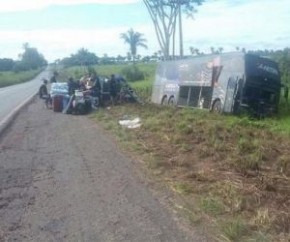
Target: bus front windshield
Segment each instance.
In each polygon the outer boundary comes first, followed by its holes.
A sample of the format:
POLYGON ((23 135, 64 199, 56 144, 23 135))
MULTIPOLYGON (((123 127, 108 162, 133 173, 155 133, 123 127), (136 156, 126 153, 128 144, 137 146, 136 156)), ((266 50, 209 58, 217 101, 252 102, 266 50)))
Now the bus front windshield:
POLYGON ((280 86, 278 81, 277 83, 277 80, 269 78, 253 76, 248 78, 247 79, 246 84, 244 90, 244 98, 248 99, 251 102, 263 102, 269 104, 276 104, 279 98, 280 86))

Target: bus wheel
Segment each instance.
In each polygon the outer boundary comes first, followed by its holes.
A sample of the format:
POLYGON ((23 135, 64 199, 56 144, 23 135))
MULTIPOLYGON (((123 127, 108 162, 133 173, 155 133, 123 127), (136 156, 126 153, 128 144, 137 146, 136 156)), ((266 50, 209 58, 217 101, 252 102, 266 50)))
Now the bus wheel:
POLYGON ((173 95, 172 98, 171 96, 168 102, 168 103, 170 106, 174 106, 175 102, 173 95))
POLYGON ((222 112, 222 108, 221 101, 220 100, 216 100, 213 105, 212 110, 214 113, 221 113, 222 112))
POLYGON ((168 100, 167 96, 164 96, 162 100, 161 105, 167 105, 168 104, 168 100))

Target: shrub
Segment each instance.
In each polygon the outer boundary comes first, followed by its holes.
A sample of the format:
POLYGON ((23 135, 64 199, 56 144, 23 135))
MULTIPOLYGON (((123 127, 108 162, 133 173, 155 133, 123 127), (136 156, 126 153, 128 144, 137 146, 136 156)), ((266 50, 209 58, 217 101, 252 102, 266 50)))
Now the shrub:
POLYGON ((145 76, 143 72, 136 66, 132 65, 134 66, 129 66, 122 69, 121 72, 126 78, 128 81, 132 82, 140 80, 144 80, 145 76))

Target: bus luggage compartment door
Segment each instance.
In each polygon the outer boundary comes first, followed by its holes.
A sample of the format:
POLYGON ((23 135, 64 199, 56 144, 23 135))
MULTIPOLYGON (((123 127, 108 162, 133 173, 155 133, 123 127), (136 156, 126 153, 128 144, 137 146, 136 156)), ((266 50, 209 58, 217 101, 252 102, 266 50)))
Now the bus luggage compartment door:
POLYGON ((237 87, 238 79, 230 78, 228 81, 227 89, 226 92, 225 101, 224 105, 223 112, 227 113, 231 113, 233 112, 233 108, 235 100, 236 91, 237 87))

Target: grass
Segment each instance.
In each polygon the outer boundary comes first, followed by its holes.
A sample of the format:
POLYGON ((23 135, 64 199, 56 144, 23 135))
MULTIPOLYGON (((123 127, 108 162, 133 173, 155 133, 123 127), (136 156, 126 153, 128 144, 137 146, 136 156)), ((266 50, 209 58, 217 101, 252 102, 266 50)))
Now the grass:
POLYGON ((290 216, 290 210, 287 199, 290 194, 290 149, 290 135, 271 130, 273 120, 255 121, 246 118, 240 119, 236 117, 211 114, 202 110, 178 109, 147 104, 143 105, 128 104, 128 105, 114 107, 109 110, 101 110, 96 114, 107 129, 107 123, 115 122, 115 128, 108 129, 122 140, 124 146, 144 160, 146 167, 171 187, 172 191, 185 199, 188 208, 181 211, 188 219, 210 227, 213 231, 214 237, 224 241, 259 241, 266 237, 270 241, 279 236, 283 236, 277 242, 289 237, 288 224, 290 216), (125 141, 124 143, 124 130, 116 124, 118 119, 125 115, 141 116, 142 128, 134 130, 126 130, 125 141))
POLYGON ((231 242, 238 241, 242 241, 244 236, 246 235, 248 230, 248 226, 246 225, 244 220, 239 218, 232 218, 234 219, 230 219, 220 225, 220 229, 222 233, 220 237, 221 240, 219 241, 227 241, 231 242))
POLYGON ((200 199, 199 206, 202 210, 203 211, 208 214, 215 216, 217 215, 221 215, 224 211, 225 210, 224 207, 223 203, 219 198, 215 197, 207 196, 208 197, 203 197, 200 199))
POLYGON ((1 72, 0 73, 0 87, 3 87, 21 83, 28 81, 32 79, 43 70, 39 69, 36 69, 38 70, 34 70, 19 72, 17 73, 9 71, 1 72))
MULTIPOLYGON (((181 109, 154 105, 147 103, 143 105, 131 104, 113 107, 109 110, 101 109, 95 114, 95 118, 111 133, 115 134, 121 145, 142 160, 144 165, 159 182, 165 183, 179 199, 182 203, 172 207, 188 219, 192 224, 207 227, 211 238, 220 241, 289 241, 290 237, 290 149, 290 117, 284 114, 274 118, 259 121, 244 117, 211 114, 207 111, 188 108, 181 109), (141 117, 142 123, 141 128, 133 130, 125 130, 118 125, 118 120, 125 115, 141 117)), ((144 99, 148 98, 150 87, 153 79, 132 83, 137 90, 144 93, 144 99)))
MULTIPOLYGON (((89 67, 92 68, 96 71, 98 75, 110 77, 111 74, 122 74, 122 70, 130 65, 131 64, 119 64, 117 65, 97 65, 89 67)), ((71 76, 77 79, 79 79, 79 78, 87 73, 87 69, 85 67, 75 66, 77 67, 72 67, 66 68, 61 71, 64 75, 68 77, 71 76)), ((145 80, 153 80, 155 75, 156 63, 150 63, 148 64, 136 64, 137 67, 143 72, 145 76, 145 80)))
POLYGON ((192 189, 190 185, 185 183, 178 182, 173 185, 173 189, 178 193, 187 195, 188 194, 192 193, 192 189))

